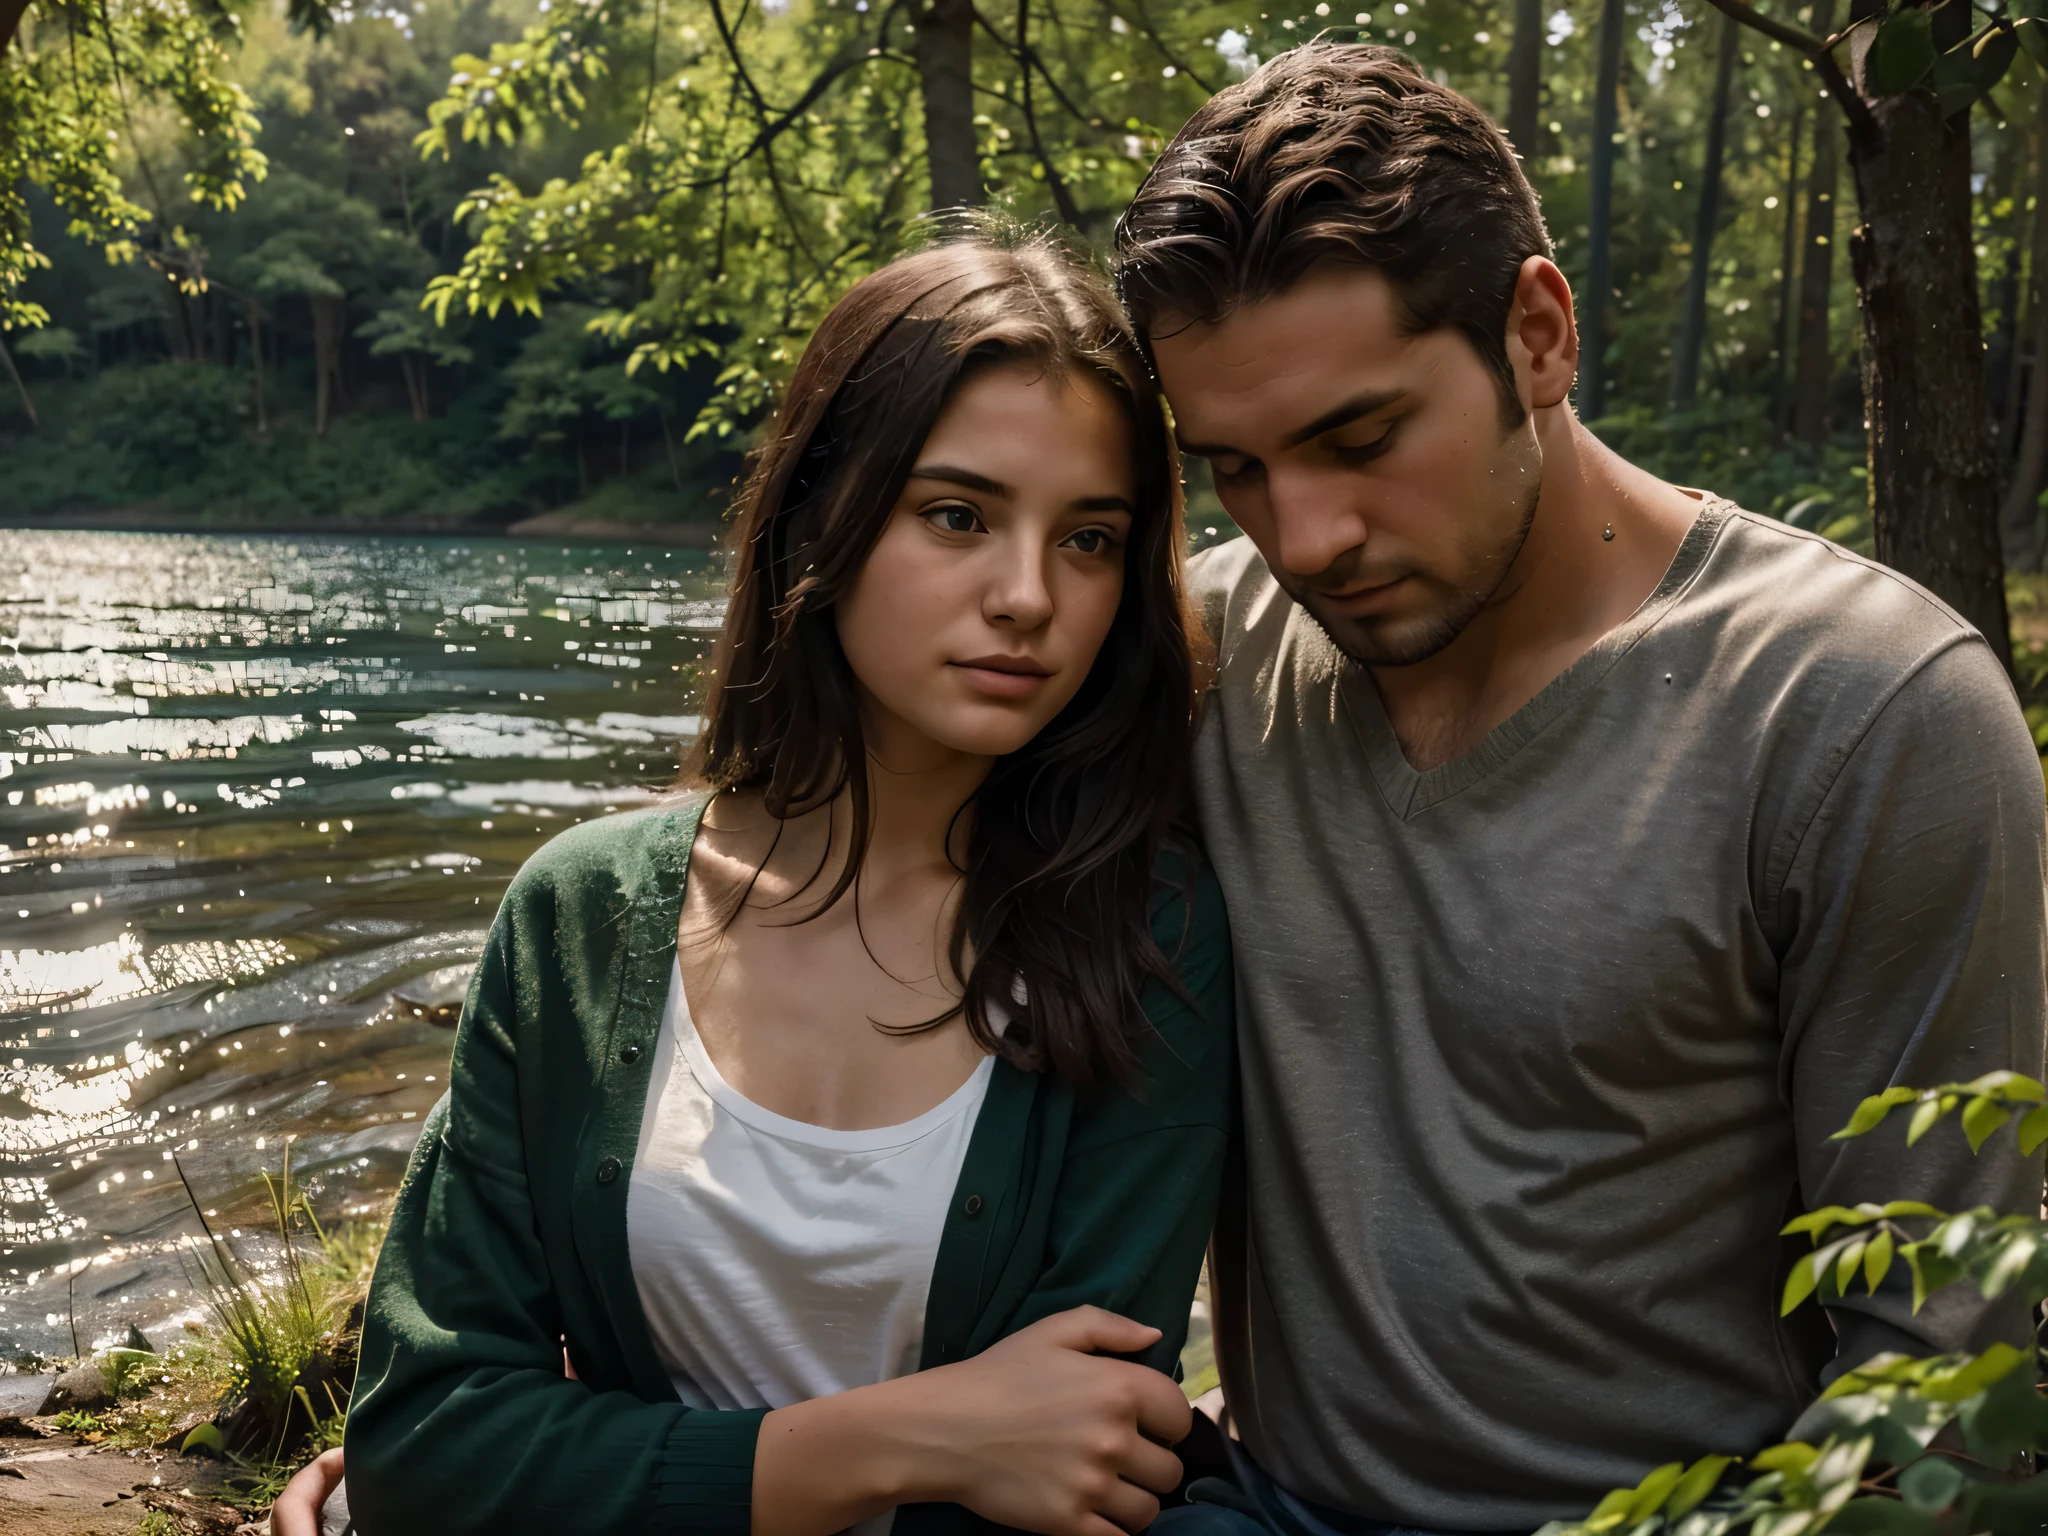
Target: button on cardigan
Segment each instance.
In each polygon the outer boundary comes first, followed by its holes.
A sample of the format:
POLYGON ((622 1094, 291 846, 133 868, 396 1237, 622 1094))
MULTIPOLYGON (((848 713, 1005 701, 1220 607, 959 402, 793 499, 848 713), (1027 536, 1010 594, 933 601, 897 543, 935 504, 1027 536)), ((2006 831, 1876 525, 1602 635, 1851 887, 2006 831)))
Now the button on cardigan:
MULTIPOLYGON (((346 1445, 351 1503, 362 1529, 381 1535, 748 1536, 758 1411, 691 1410, 678 1401, 653 1347, 630 1269, 625 1209, 652 1058, 637 1046, 655 1036, 675 944, 687 861, 702 803, 695 800, 599 819, 553 839, 514 878, 493 925, 457 1031, 448 1092, 428 1117, 400 1190, 370 1293, 346 1445), (564 1339, 578 1378, 561 1374, 564 1339)), ((960 1360, 1052 1313, 1091 1303, 1159 1327, 1165 1336, 1138 1359, 1169 1372, 1176 1361, 1216 1202, 1234 1097, 1231 964, 1221 898, 1206 867, 1167 857, 1155 885, 1154 931, 1192 1002, 1151 981, 1143 1000, 1154 1029, 1140 1092, 1082 1095, 998 1060, 935 1260, 920 1367, 960 1360)), ((914 1505, 899 1510, 894 1536, 944 1536, 997 1529, 957 1505, 914 1505)))

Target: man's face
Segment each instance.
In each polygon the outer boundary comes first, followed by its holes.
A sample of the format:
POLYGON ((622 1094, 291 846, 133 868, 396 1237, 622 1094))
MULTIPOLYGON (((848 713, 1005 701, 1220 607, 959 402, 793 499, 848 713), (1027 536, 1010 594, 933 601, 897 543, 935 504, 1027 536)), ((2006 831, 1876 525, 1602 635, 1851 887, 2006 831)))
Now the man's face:
POLYGON ((1448 645, 1499 590, 1527 536, 1539 492, 1541 461, 1532 417, 1507 429, 1496 376, 1455 330, 1405 337, 1392 287, 1368 267, 1321 266, 1278 295, 1237 309, 1218 323, 1181 326, 1167 317, 1152 336, 1158 370, 1184 449, 1209 460, 1223 506, 1259 549, 1279 582, 1354 660, 1375 667, 1423 661, 1448 645))

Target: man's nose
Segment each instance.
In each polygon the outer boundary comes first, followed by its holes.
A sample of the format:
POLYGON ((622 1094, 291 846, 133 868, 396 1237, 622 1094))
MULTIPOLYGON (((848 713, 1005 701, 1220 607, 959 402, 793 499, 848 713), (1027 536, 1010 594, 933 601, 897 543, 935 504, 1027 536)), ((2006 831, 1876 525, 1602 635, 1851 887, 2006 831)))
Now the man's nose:
POLYGON ((1267 488, 1277 562, 1288 575, 1304 580, 1319 576, 1350 551, 1366 544, 1370 526, 1356 498, 1356 489, 1336 477, 1313 472, 1269 473, 1267 488))

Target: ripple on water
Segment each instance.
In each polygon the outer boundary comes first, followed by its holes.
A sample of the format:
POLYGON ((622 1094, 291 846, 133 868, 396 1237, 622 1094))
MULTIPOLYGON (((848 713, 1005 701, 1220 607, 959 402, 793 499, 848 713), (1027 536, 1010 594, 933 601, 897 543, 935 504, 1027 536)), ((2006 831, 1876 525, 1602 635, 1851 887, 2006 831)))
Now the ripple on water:
POLYGON ((180 1249, 201 1231, 198 1212, 260 1265, 265 1171, 277 1171, 287 1142, 324 1218, 379 1213, 445 1080, 452 1027, 495 902, 523 858, 561 826, 653 799, 698 729, 699 670, 722 615, 721 577, 706 556, 688 551, 484 541, 14 532, 0 539, 0 1183, 0 1356, 65 1353, 195 1314, 195 1270, 180 1249))

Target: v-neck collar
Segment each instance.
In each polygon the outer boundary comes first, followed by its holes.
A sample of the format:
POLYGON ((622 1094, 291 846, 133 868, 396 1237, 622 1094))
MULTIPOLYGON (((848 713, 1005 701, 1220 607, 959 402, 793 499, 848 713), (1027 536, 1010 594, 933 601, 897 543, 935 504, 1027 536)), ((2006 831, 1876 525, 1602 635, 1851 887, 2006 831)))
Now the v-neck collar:
MULTIPOLYGON (((1501 768, 1557 718, 1580 701, 1669 610, 1703 566, 1734 506, 1723 498, 1708 494, 1658 585, 1628 618, 1611 630, 1470 751, 1427 770, 1417 770, 1408 762, 1369 669, 1347 659, 1339 660, 1338 697, 1384 799, 1404 821, 1457 794, 1501 768)), ((1289 623, 1314 623, 1298 606, 1289 623)))

